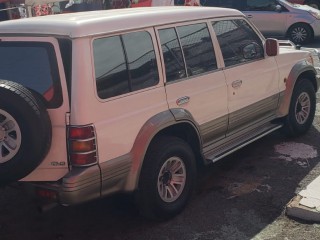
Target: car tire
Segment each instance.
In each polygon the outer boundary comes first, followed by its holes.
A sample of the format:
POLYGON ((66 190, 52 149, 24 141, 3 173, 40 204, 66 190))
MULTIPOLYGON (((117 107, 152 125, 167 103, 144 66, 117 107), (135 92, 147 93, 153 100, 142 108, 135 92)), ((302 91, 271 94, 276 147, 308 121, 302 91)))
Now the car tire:
POLYGON ((294 88, 289 109, 289 113, 285 119, 284 126, 284 130, 287 135, 293 137, 299 136, 307 132, 311 126, 315 115, 316 103, 316 95, 314 87, 311 82, 307 79, 301 79, 294 88))
POLYGON ((172 137, 160 137, 153 142, 147 152, 140 175, 139 188, 136 197, 137 203, 139 207, 141 215, 147 218, 155 220, 163 220, 171 218, 181 212, 187 203, 193 191, 196 179, 196 166, 194 153, 188 144, 180 138, 172 137))
POLYGON ((313 38, 313 34, 310 26, 304 23, 297 23, 290 27, 287 33, 287 35, 291 41, 295 43, 296 44, 304 44, 310 42, 313 38))
POLYGON ((26 176, 40 164, 47 152, 51 143, 52 131, 50 118, 43 102, 30 91, 21 85, 14 82, 4 80, 0 80, 0 187, 9 183, 20 179, 26 176))

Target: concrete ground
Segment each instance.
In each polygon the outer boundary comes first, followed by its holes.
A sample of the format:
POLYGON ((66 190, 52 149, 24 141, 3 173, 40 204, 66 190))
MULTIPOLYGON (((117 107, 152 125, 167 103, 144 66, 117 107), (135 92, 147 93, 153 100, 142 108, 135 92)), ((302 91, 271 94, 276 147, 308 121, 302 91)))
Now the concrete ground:
POLYGON ((287 211, 286 211, 288 215, 294 217, 309 221, 311 221, 320 222, 320 176, 319 176, 307 186, 304 190, 300 191, 296 197, 291 200, 287 206, 287 211))

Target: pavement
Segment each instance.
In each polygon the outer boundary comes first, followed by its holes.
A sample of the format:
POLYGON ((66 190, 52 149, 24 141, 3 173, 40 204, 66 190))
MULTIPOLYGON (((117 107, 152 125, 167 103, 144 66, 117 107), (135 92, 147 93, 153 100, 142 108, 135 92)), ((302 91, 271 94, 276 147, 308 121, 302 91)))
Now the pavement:
POLYGON ((287 215, 293 217, 304 220, 309 221, 316 222, 320 222, 320 176, 313 181, 304 189, 298 193, 296 197, 295 197, 287 204, 286 211, 287 215))
MULTIPOLYGON (((309 184, 306 188, 301 191, 287 204, 286 209, 286 214, 289 216, 300 219, 308 221, 316 222, 320 222, 320 176, 319 176, 309 184)), ((320 103, 318 103, 316 110, 316 115, 320 115, 320 103)), ((320 99, 320 89, 317 93, 317 98, 320 99)), ((318 66, 320 65, 319 62, 318 66)))
MULTIPOLYGON (((309 184, 306 188, 302 190, 287 204, 286 209, 286 213, 287 215, 295 218, 313 222, 320 222, 320 176, 319 176, 309 184)), ((317 105, 316 115, 320 115, 320 102, 317 105)), ((317 98, 320 99, 320 89, 317 93, 317 98)))

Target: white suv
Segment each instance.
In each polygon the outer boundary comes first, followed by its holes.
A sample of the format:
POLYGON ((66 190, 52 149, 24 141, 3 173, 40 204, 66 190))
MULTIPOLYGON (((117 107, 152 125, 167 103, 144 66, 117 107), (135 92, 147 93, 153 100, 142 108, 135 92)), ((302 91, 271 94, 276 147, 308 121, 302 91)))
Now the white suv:
POLYGON ((319 86, 319 78, 313 65, 311 53, 286 47, 280 48, 277 40, 264 38, 258 30, 237 10, 216 8, 182 7, 160 7, 156 8, 127 9, 76 13, 9 21, 0 24, 0 127, 0 179, 2 186, 17 180, 32 184, 36 194, 51 201, 66 205, 76 204, 120 192, 134 192, 142 214, 148 217, 164 219, 173 216, 182 210, 190 196, 195 185, 197 166, 212 163, 277 129, 283 128, 287 134, 296 136, 305 133, 310 127, 314 118, 316 102, 315 94, 319 86))

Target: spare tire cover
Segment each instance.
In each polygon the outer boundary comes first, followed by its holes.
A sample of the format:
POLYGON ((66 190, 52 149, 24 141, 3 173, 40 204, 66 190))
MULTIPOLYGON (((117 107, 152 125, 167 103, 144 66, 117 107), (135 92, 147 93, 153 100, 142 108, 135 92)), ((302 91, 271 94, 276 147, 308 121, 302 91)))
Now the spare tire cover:
POLYGON ((20 179, 26 176, 38 166, 44 158, 48 151, 51 143, 52 131, 51 122, 43 100, 21 85, 14 82, 4 80, 0 80, 0 187, 9 183, 20 179))

